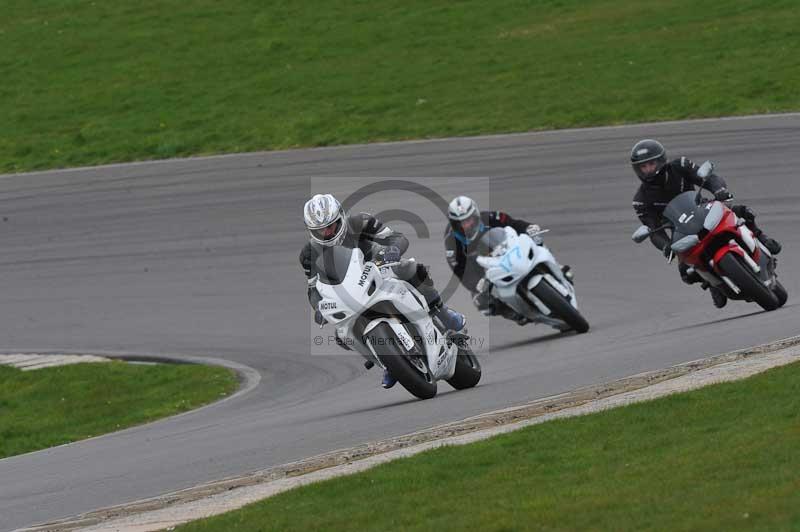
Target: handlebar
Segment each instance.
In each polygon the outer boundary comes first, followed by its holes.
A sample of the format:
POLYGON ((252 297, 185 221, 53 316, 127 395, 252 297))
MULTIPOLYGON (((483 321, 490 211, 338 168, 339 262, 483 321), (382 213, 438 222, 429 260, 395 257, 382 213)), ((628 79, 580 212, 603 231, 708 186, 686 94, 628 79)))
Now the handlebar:
POLYGON ((376 267, 380 268, 389 267, 389 268, 400 265, 405 261, 401 260, 399 261, 398 261, 383 263, 379 261, 372 261, 375 263, 376 267))
POLYGON ((648 228, 646 225, 639 226, 641 227, 635 231, 631 238, 634 242, 639 243, 643 242, 647 238, 651 235, 660 231, 667 229, 674 229, 672 222, 668 222, 658 227, 653 229, 648 228))

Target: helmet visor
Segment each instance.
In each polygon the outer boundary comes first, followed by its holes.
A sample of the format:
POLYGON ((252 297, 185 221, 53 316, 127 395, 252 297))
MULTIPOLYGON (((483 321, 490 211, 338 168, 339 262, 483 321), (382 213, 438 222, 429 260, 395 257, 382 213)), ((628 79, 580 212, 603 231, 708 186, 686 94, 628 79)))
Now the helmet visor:
POLYGON ((648 180, 652 179, 660 173, 666 162, 665 157, 663 156, 640 162, 633 163, 634 170, 638 177, 644 180, 648 180))
POLYGON ((476 212, 470 216, 460 222, 460 226, 461 232, 467 240, 473 240, 477 235, 480 228, 480 220, 479 216, 476 212))
POLYGON ((342 226, 343 222, 342 218, 337 218, 335 221, 328 225, 317 229, 309 229, 309 231, 314 238, 323 243, 334 240, 338 235, 342 226))

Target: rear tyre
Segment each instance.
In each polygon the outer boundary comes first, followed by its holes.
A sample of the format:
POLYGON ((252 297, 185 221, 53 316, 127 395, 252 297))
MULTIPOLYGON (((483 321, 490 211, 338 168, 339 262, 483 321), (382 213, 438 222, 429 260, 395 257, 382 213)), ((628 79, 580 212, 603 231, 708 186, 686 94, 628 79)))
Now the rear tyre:
POLYGON ((446 381, 454 388, 458 390, 466 389, 476 386, 480 380, 482 373, 480 362, 468 346, 460 348, 456 360, 456 365, 455 372, 452 378, 446 381))
POLYGON ((532 290, 533 295, 542 301, 550 310, 552 316, 562 319, 574 330, 578 333, 586 333, 589 329, 589 324, 576 308, 572 306, 569 300, 554 288, 543 278, 532 290))
POLYGON ((775 294, 761 282, 756 275, 744 262, 736 253, 728 253, 719 261, 719 270, 731 280, 741 291, 741 295, 755 302, 765 310, 770 311, 777 309, 779 305, 779 301, 775 294))
POLYGON ((788 293, 783 285, 776 279, 773 288, 773 293, 776 297, 778 302, 778 307, 782 307, 786 302, 788 298, 788 293))
POLYGON ((385 367, 409 393, 421 399, 431 399, 437 394, 437 385, 431 374, 424 356, 420 356, 420 363, 428 373, 424 375, 420 369, 412 363, 391 327, 385 323, 381 323, 365 335, 365 342, 371 342, 379 359, 385 367))

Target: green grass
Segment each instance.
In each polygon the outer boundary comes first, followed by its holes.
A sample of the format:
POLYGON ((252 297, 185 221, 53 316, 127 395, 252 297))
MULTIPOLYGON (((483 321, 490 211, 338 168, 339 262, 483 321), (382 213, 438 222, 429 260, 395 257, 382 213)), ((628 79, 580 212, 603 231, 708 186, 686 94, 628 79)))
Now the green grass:
POLYGON ((248 0, 143 0, 137 3, 120 0, 5 0, 0 25, 0 172, 201 154, 399 139, 794 110, 800 109, 800 11, 796 0, 657 0, 650 2, 610 0, 523 0, 487 1, 394 0, 378 2, 351 0, 262 1, 248 0))
POLYGON ((178 527, 179 532, 221 531, 470 530, 479 531, 552 530, 800 530, 800 363, 740 381, 583 417, 554 421, 467 446, 444 448, 380 466, 367 472, 300 488, 230 513, 178 527))
POLYGON ((189 410, 227 395, 237 388, 237 379, 234 373, 226 368, 197 365, 136 365, 119 362, 80 364, 49 368, 26 372, 6 366, 0 366, 0 458, 28 452, 95 436, 189 410))

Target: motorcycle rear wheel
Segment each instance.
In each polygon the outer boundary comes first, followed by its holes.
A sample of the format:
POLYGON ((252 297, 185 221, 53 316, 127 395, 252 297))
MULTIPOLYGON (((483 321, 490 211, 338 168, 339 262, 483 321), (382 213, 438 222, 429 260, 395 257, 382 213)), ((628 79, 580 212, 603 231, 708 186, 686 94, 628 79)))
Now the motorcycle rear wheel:
POLYGON ((476 356, 468 346, 459 349, 456 359, 456 366, 454 375, 446 381, 454 388, 458 390, 466 389, 476 386, 480 380, 482 373, 481 365, 476 356))

